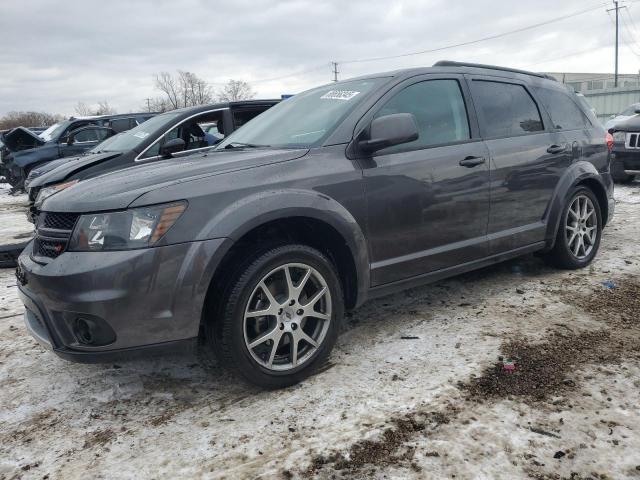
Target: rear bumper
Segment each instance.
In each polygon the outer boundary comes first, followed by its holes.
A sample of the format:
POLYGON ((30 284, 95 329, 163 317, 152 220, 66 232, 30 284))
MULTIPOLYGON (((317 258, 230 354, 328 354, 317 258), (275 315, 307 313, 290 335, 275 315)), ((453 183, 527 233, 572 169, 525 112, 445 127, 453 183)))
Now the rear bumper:
POLYGON ((634 152, 613 152, 611 158, 612 164, 618 164, 612 166, 612 170, 614 167, 627 174, 634 175, 640 175, 640 150, 634 152))
POLYGON ((39 343, 65 359, 78 362, 104 362, 153 354, 182 352, 193 347, 198 334, 203 305, 212 271, 212 261, 223 239, 211 240, 139 250, 112 252, 66 252, 44 265, 30 258, 31 244, 27 247, 19 259, 17 273, 20 297, 25 307, 24 319, 28 330, 39 343), (90 342, 79 326, 81 321, 91 326, 90 342))

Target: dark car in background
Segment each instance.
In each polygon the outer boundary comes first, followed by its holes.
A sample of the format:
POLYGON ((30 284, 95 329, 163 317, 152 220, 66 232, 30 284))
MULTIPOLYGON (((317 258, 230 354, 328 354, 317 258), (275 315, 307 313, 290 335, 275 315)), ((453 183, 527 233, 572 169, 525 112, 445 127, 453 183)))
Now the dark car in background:
POLYGON ((542 74, 481 65, 440 62, 433 67, 382 73, 322 86, 283 101, 223 140, 213 151, 139 165, 83 181, 46 199, 38 215, 35 238, 20 256, 17 275, 27 328, 40 342, 68 360, 105 361, 135 352, 167 351, 201 340, 201 354, 216 353, 224 364, 258 385, 271 388, 294 384, 325 364, 337 338, 345 309, 354 309, 367 299, 465 272, 537 251, 559 268, 576 269, 588 266, 598 252, 602 230, 614 213, 613 184, 609 172, 609 152, 605 130, 562 84, 542 74))
POLYGON ((640 176, 640 114, 640 104, 634 109, 635 115, 615 124, 610 130, 613 136, 613 148, 611 157, 611 173, 614 181, 621 183, 630 183, 635 180, 636 176, 640 176))
POLYGON ((20 190, 24 187, 24 182, 31 170, 48 162, 65 157, 76 156, 92 148, 105 139, 117 133, 125 131, 138 125, 152 117, 156 113, 133 113, 127 114, 108 115, 76 118, 72 117, 65 121, 55 124, 38 134, 24 127, 18 127, 0 135, 0 141, 3 145, 0 149, 0 175, 5 177, 14 189, 20 190))
POLYGON ((158 115, 143 124, 104 141, 82 156, 54 161, 32 170, 25 184, 32 205, 31 212, 46 198, 80 181, 115 170, 142 163, 165 158, 180 157, 211 147, 253 118, 279 102, 279 100, 251 100, 245 101, 228 102, 180 109, 158 115))

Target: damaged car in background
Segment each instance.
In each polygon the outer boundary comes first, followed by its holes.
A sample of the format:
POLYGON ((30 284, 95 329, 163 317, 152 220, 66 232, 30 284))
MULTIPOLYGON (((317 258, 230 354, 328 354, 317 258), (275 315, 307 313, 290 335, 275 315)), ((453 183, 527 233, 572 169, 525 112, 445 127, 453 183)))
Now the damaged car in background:
POLYGON ((155 113, 133 113, 127 114, 108 115, 76 118, 72 117, 65 121, 55 124, 38 134, 24 127, 18 127, 0 135, 0 176, 4 176, 7 182, 12 186, 14 191, 19 191, 23 189, 25 180, 32 169, 59 158, 76 156, 92 148, 107 138, 117 133, 128 130, 144 122, 155 115, 155 113))
POLYGON ((108 172, 156 160, 189 155, 214 146, 225 137, 255 117, 279 102, 279 100, 247 100, 184 108, 161 114, 132 129, 107 139, 82 156, 55 160, 31 171, 25 183, 30 202, 30 221, 37 213, 38 207, 46 198, 79 182, 108 172))

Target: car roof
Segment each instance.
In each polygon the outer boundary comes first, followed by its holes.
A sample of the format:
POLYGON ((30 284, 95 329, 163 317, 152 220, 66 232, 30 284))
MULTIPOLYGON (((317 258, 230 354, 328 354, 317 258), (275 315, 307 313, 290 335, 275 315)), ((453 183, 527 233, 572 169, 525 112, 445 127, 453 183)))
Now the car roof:
POLYGON ((469 74, 480 74, 508 78, 515 78, 527 82, 542 83, 547 82, 557 84, 557 80, 553 77, 547 74, 505 67, 500 66, 443 60, 436 62, 432 67, 419 67, 389 71, 371 75, 365 75, 345 80, 344 81, 362 80, 385 77, 392 77, 401 79, 426 74, 444 74, 448 73, 469 74))
POLYGON ((159 114, 161 112, 132 112, 134 113, 112 114, 103 115, 83 116, 71 116, 68 120, 92 120, 97 119, 120 118, 125 118, 139 116, 151 116, 159 114))
POLYGON ((176 115, 177 113, 178 118, 184 118, 200 113, 208 111, 236 107, 266 106, 270 107, 280 102, 280 99, 261 99, 257 100, 247 100, 227 102, 222 102, 178 109, 167 111, 159 115, 165 115, 169 114, 176 115))

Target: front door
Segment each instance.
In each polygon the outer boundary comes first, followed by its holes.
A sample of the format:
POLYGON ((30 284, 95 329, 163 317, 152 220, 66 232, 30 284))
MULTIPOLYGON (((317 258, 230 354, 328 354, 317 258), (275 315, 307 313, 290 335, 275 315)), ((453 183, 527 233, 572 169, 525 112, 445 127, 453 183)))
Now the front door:
POLYGON ((417 77, 395 87, 381 100, 372 118, 395 113, 413 113, 418 125, 419 138, 412 142, 377 151, 372 157, 360 160, 363 172, 367 206, 368 229, 370 249, 372 286, 388 283, 474 261, 487 255, 486 231, 489 212, 489 175, 488 152, 485 145, 479 138, 474 114, 469 116, 470 105, 466 83, 462 77, 454 75, 430 75, 417 77))

